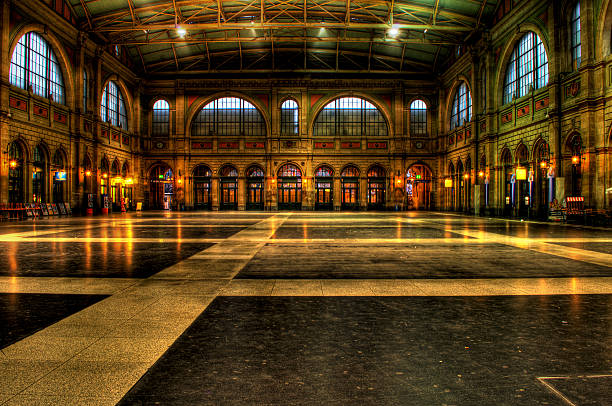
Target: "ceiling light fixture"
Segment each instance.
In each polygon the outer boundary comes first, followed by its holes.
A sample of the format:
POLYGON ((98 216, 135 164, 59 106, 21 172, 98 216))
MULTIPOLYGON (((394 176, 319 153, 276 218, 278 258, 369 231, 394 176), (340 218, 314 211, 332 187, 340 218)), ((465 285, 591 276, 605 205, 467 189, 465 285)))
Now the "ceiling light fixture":
POLYGON ((388 35, 391 37, 396 37, 399 33, 399 28, 397 25, 393 25, 388 31, 388 35))
POLYGON ((179 26, 178 25, 176 31, 180 38, 184 38, 187 32, 186 29, 183 28, 179 26))

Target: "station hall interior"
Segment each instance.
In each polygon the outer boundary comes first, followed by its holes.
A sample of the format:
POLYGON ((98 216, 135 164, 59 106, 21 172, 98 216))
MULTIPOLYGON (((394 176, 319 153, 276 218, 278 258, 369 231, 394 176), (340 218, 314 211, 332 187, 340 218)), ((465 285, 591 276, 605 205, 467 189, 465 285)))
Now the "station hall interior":
POLYGON ((612 0, 205 0, 0 0, 0 405, 147 405, 151 404, 380 405, 608 405, 612 393, 612 0))

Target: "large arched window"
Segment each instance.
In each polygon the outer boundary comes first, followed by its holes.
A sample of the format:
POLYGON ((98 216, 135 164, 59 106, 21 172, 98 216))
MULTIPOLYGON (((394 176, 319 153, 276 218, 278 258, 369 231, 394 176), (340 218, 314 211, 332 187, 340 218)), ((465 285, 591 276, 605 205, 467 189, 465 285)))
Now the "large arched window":
POLYGON ((513 51, 507 68, 504 85, 503 94, 503 103, 510 103, 515 97, 519 98, 527 94, 531 88, 536 89, 542 88, 548 84, 548 61, 544 45, 538 35, 533 32, 528 32, 517 43, 513 51))
POLYGON ((113 125, 127 130, 128 127, 127 122, 127 116, 123 96, 117 84, 113 81, 109 81, 103 92, 101 104, 101 118, 103 122, 107 122, 113 125))
POLYGON ((283 102, 281 106, 281 135, 298 135, 299 127, 299 109, 297 103, 293 100, 290 99, 283 102))
POLYGON ((160 99, 153 104, 152 117, 152 129, 151 133, 155 136, 167 136, 169 133, 169 120, 170 108, 168 103, 166 100, 160 99))
POLYGON ((450 129, 452 130, 463 125, 467 122, 471 120, 472 110, 472 100, 470 91, 465 82, 461 82, 457 88, 453 100, 451 111, 450 129))
POLYGON ((363 135, 372 136, 387 136, 388 132, 386 122, 382 113, 371 103, 361 98, 349 97, 334 100, 325 106, 319 113, 314 124, 314 136, 332 136, 336 135, 359 136, 363 135))
POLYGON ((191 136, 198 136, 216 135, 223 136, 237 136, 241 135, 254 136, 266 136, 266 126, 263 117, 259 111, 254 105, 243 99, 234 97, 225 97, 216 99, 205 105, 195 117, 191 125, 191 136))
POLYGON ((411 135, 427 135, 427 107, 424 101, 420 100, 414 100, 410 106, 410 131, 411 135))
POLYGON ((61 70, 56 57, 50 45, 45 39, 35 32, 29 32, 21 37, 16 46, 11 59, 10 70, 10 83, 13 85, 23 89, 27 89, 31 86, 33 91, 36 95, 51 99, 60 104, 65 104, 65 88, 62 75, 61 70))
POLYGON ((575 70, 579 69, 581 62, 581 35, 580 12, 580 3, 578 2, 573 9, 570 22, 571 28, 571 43, 572 65, 575 70))

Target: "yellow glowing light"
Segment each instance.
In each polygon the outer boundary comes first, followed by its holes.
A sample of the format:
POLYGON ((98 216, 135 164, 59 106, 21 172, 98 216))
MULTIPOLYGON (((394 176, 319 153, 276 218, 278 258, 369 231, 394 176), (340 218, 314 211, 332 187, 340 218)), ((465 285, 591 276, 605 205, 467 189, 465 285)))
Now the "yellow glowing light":
POLYGON ((466 173, 464 176, 465 179, 468 179, 469 178, 469 174, 466 173))
POLYGON ((11 160, 9 164, 11 168, 13 168, 17 167, 17 161, 15 160, 11 160))
POLYGON ((542 161, 540 164, 540 167, 544 169, 546 169, 548 165, 546 161, 542 161))
POLYGON ((91 176, 92 174, 93 173, 89 170, 88 169, 85 173, 86 176, 91 176))
POLYGON ((131 178, 126 178, 125 183, 128 184, 133 184, 133 179, 131 178))
POLYGON ((516 179, 519 180, 526 180, 527 176, 527 169, 525 168, 520 167, 516 169, 516 179))
POLYGON ((572 164, 577 165, 579 163, 580 159, 578 156, 573 156, 572 159, 572 164))
POLYGON ((102 176, 105 180, 106 179, 108 178, 108 174, 107 173, 103 173, 102 176))
POLYGON ((445 183, 444 184, 445 188, 452 188, 453 184, 453 183, 452 179, 445 179, 445 183))
POLYGON ((479 171, 478 175, 480 178, 484 177, 484 173, 483 171, 479 171))
POLYGON ((178 179, 178 184, 182 184, 182 179, 178 179))

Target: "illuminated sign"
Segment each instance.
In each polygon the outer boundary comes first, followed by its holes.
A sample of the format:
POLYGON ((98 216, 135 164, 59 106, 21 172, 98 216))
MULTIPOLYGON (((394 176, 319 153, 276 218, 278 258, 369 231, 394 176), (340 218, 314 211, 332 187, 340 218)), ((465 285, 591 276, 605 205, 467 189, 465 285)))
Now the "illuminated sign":
POLYGON ((452 188, 453 184, 453 183, 452 179, 445 179, 445 183, 444 184, 445 188, 452 188))
POLYGON ((516 171, 516 179, 519 180, 526 180, 527 178, 527 172, 526 168, 517 168, 516 171))
POLYGON ((54 173, 54 180, 57 181, 66 181, 67 179, 67 173, 64 171, 59 171, 54 173))

